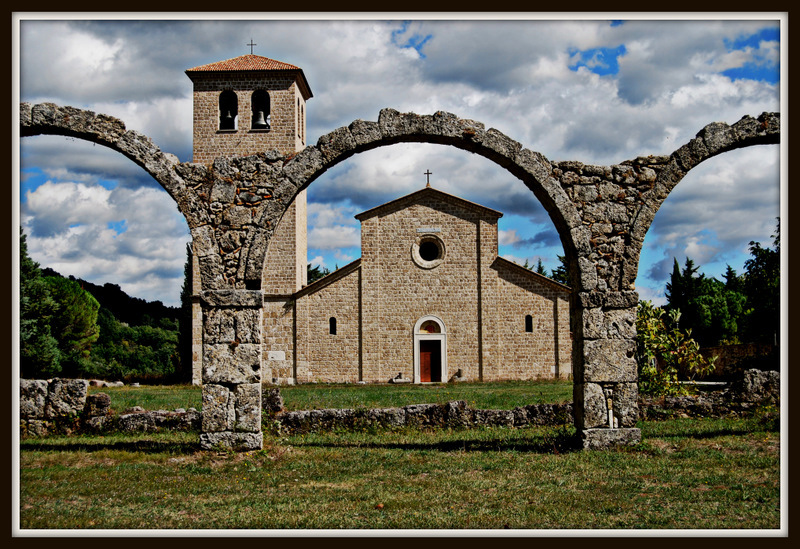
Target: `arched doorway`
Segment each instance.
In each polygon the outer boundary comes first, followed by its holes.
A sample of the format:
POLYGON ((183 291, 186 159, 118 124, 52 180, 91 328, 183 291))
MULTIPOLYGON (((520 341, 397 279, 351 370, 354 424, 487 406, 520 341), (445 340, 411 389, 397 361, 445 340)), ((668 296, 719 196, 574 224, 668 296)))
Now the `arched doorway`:
POLYGON ((414 383, 430 383, 443 382, 447 380, 447 336, 443 321, 434 315, 426 315, 418 320, 414 327, 413 337, 414 347, 414 383))

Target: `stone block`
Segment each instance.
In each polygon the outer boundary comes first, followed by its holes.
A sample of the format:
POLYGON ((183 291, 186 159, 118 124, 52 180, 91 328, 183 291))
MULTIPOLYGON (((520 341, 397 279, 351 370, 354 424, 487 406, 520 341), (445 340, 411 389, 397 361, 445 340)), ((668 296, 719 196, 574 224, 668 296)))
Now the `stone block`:
POLYGON ((224 204, 229 204, 233 202, 236 196, 236 185, 234 182, 225 180, 217 180, 214 185, 211 191, 211 202, 220 202, 224 204))
POLYGON ((48 388, 48 393, 45 408, 45 417, 49 419, 75 415, 83 411, 85 405, 88 388, 88 381, 84 379, 65 379, 57 378, 50 381, 48 388))
POLYGON ((32 380, 20 379, 20 418, 39 419, 44 418, 48 383, 44 380, 32 380))
POLYGON ((263 292, 259 290, 229 289, 203 291, 201 294, 201 299, 207 307, 236 307, 261 308, 263 301, 263 292))
POLYGON ((601 307, 597 307, 576 312, 582 319, 582 331, 583 337, 591 339, 634 339, 636 335, 636 309, 617 309, 605 310, 601 307))
POLYGON ((261 428, 261 387, 259 383, 238 385, 232 393, 233 399, 233 406, 235 414, 234 430, 240 432, 260 432, 261 428))
POLYGON ((627 445, 635 445, 641 443, 641 431, 637 428, 621 428, 619 429, 585 429, 580 431, 581 447, 588 450, 597 450, 613 448, 613 447, 627 445))
POLYGON ((261 327, 262 317, 260 309, 243 309, 235 312, 234 316, 235 334, 236 340, 242 343, 252 343, 256 344, 261 343, 261 327))
POLYGON ((153 415, 145 412, 133 412, 135 413, 121 414, 117 420, 117 425, 120 430, 124 432, 150 432, 156 430, 155 420, 153 415))
POLYGON ((262 393, 262 403, 263 409, 269 413, 280 413, 284 408, 284 402, 278 387, 264 387, 262 393))
POLYGON ((634 427, 639 417, 638 394, 638 383, 618 383, 613 388, 613 406, 614 414, 618 421, 618 427, 623 428, 634 427))
POLYGON ((592 340, 584 339, 583 344, 583 374, 581 379, 577 379, 578 382, 634 382, 638 381, 637 365, 635 357, 636 343, 631 339, 602 339, 592 340))
POLYGON ((257 344, 203 344, 203 383, 217 384, 222 383, 228 384, 259 383, 261 366, 261 346, 257 344))
POLYGON ((230 390, 224 386, 212 384, 204 384, 202 390, 202 430, 205 432, 215 432, 230 431, 235 422, 235 415, 234 402, 230 390))
POLYGON ((371 143, 380 139, 381 135, 379 125, 375 122, 360 120, 356 120, 350 124, 349 129, 355 145, 356 146, 367 143, 371 143))
POLYGON ((596 428, 602 426, 608 426, 607 404, 606 399, 601 386, 595 383, 576 383, 573 389, 573 396, 575 404, 576 425, 580 428, 596 428))
POLYGON ((248 432, 203 432, 200 437, 200 445, 203 450, 215 450, 219 448, 231 449, 237 451, 256 451, 263 448, 263 432, 254 433, 248 432))
POLYGON ((111 400, 108 394, 104 393, 96 393, 87 396, 86 401, 85 409, 87 417, 95 417, 106 416, 110 411, 111 400))

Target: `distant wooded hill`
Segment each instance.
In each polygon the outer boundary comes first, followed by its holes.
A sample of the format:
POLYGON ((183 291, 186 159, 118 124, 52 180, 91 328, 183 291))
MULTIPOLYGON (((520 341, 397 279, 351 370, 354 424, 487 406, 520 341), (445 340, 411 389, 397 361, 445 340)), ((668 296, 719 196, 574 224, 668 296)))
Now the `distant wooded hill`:
POLYGON ((117 284, 107 283, 99 285, 71 276, 66 277, 48 267, 42 269, 43 276, 55 276, 77 281, 84 290, 88 292, 99 302, 100 306, 110 311, 118 321, 133 326, 147 325, 152 326, 159 326, 165 324, 161 321, 165 319, 171 323, 177 323, 180 316, 180 308, 167 306, 160 301, 149 302, 143 299, 129 296, 117 284))

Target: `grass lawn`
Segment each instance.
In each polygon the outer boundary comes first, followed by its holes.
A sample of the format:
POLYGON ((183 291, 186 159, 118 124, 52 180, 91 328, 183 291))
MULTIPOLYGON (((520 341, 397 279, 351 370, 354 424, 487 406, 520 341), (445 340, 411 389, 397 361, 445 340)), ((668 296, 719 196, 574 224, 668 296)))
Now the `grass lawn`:
MULTIPOLYGON (((281 386, 280 391, 287 409, 298 410, 333 408, 372 408, 399 407, 410 404, 439 403, 455 400, 465 400, 471 407, 481 409, 509 409, 530 404, 572 401, 572 381, 545 381, 541 382, 513 382, 416 385, 305 384, 293 386, 281 386)), ((104 392, 110 396, 112 409, 118 413, 134 406, 140 406, 148 410, 173 410, 177 408, 201 408, 201 390, 199 386, 181 385, 177 386, 157 386, 90 388, 90 392, 104 392)))
POLYGON ((573 428, 478 429, 433 431, 409 429, 393 432, 353 433, 319 433, 279 438, 265 437, 265 450, 241 454, 198 451, 196 433, 53 437, 21 441, 19 479, 19 526, 24 529, 422 529, 780 529, 780 435, 776 422, 754 419, 680 419, 641 423, 643 442, 636 447, 592 452, 573 451, 565 446, 573 428))

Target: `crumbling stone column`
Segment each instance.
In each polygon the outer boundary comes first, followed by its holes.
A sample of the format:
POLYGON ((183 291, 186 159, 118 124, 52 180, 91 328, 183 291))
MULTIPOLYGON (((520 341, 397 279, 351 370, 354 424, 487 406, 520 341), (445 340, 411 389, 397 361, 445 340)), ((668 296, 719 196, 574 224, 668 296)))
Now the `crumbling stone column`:
POLYGON ((263 437, 261 430, 261 350, 262 294, 260 290, 231 290, 204 291, 201 296, 203 312, 203 380, 202 401, 203 415, 200 442, 202 449, 211 449, 221 446, 243 451, 262 449, 263 437))
POLYGON ((638 416, 638 377, 636 355, 635 326, 638 296, 634 291, 621 292, 575 293, 573 315, 575 341, 573 356, 574 371, 573 400, 576 427, 584 448, 598 448, 621 444, 635 444, 641 440, 640 430, 635 427, 638 416))

